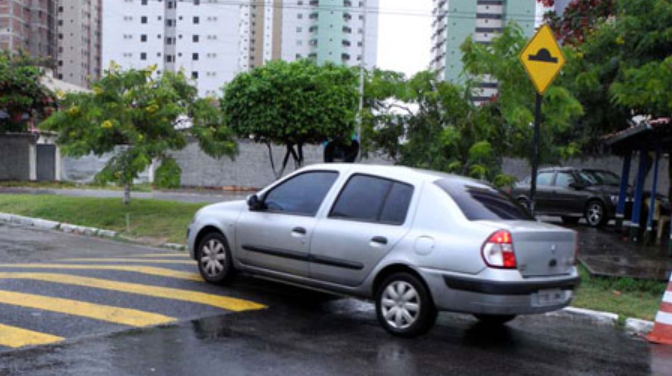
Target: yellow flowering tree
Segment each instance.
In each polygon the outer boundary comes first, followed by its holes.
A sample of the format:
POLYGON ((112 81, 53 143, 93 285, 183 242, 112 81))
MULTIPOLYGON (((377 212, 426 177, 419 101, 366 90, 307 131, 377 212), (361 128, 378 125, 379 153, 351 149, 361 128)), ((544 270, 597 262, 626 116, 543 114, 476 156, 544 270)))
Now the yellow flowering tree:
MULTIPOLYGON (((180 150, 187 146, 188 138, 192 137, 198 141, 201 148, 206 154, 218 158, 224 156, 233 157, 238 150, 233 135, 224 122, 216 98, 198 98, 196 86, 192 85, 182 72, 177 73, 167 72, 162 75, 155 75, 155 66, 139 70, 122 70, 114 64, 100 80, 93 84, 92 93, 66 94, 59 104, 61 109, 41 124, 42 129, 58 132, 59 136, 57 141, 66 155, 77 157, 93 154, 100 156, 110 153, 114 156, 97 176, 97 180, 104 183, 113 182, 125 188, 124 203, 130 203, 130 191, 134 181, 155 160, 170 166, 176 165, 169 155, 169 151, 180 150)), ((174 174, 180 174, 174 168, 168 169, 174 174)))

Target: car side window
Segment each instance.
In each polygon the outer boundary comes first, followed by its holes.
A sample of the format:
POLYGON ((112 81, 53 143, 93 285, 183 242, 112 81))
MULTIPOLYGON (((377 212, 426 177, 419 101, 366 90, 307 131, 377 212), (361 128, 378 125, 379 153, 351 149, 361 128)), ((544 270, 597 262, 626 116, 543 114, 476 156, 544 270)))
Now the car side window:
POLYGON ((333 185, 339 174, 334 171, 316 171, 314 172, 307 172, 296 176, 286 181, 275 187, 265 195, 264 202, 268 211, 273 212, 314 216, 317 212, 328 192, 333 185))
POLYGON ((381 178, 363 175, 353 175, 341 192, 329 216, 331 218, 347 219, 401 225, 405 220, 413 193, 413 186, 381 178))
POLYGON ((561 187, 565 187, 565 188, 569 187, 570 184, 575 182, 575 180, 573 176, 569 173, 559 172, 556 176, 555 185, 561 187))
POLYGON ((538 173, 536 182, 537 186, 550 186, 552 182, 553 174, 553 172, 540 172, 542 173, 538 173))
POLYGON ((413 194, 413 187, 410 185, 395 182, 392 187, 388 195, 379 219, 379 221, 383 223, 394 224, 404 224, 407 214, 413 194))

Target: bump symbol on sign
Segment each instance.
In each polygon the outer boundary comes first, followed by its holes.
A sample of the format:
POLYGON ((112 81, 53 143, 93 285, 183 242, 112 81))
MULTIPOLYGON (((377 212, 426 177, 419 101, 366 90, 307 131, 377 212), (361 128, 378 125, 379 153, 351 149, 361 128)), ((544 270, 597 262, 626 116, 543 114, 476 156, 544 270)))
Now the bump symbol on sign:
POLYGON ((557 63, 558 59, 554 57, 552 57, 550 52, 545 48, 541 48, 537 53, 536 55, 529 55, 529 60, 534 61, 544 62, 551 63, 557 63))

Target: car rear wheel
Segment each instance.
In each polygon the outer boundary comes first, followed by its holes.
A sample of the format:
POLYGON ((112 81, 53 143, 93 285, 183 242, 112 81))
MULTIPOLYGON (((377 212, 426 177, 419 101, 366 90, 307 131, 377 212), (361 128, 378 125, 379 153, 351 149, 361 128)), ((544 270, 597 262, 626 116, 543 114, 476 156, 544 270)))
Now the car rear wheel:
POLYGON ((588 223, 592 227, 597 227, 601 226, 605 224, 606 220, 605 206, 599 201, 590 201, 586 207, 585 217, 588 223))
POLYGON ((233 267, 231 259, 231 254, 225 237, 218 233, 210 233, 203 238, 199 245, 197 255, 197 260, 200 274, 207 282, 215 284, 223 284, 229 281, 233 274, 233 267))
POLYGON ((480 314, 473 315, 482 323, 488 325, 503 325, 511 321, 516 318, 516 315, 502 315, 480 314))
POLYGON ((402 337, 414 337, 425 333, 431 329, 435 323, 437 316, 437 312, 426 286, 415 276, 409 273, 402 272, 389 275, 380 285, 375 294, 376 309, 378 320, 385 330, 394 335, 402 337))

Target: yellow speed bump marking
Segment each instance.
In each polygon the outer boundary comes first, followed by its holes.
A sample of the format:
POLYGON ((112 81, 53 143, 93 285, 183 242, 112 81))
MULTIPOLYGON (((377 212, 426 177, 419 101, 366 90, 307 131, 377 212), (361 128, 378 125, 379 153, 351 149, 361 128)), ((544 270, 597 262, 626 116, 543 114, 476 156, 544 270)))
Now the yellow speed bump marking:
POLYGON ((107 280, 63 274, 49 273, 14 273, 0 272, 0 279, 19 279, 40 281, 94 288, 161 298, 176 300, 213 306, 219 308, 232 311, 239 311, 263 309, 267 306, 250 301, 200 292, 171 288, 107 280))
POLYGON ((119 265, 93 265, 89 264, 85 265, 79 264, 0 264, 0 268, 35 269, 50 269, 73 270, 105 270, 131 272, 157 276, 171 278, 187 280, 199 282, 204 282, 201 276, 195 273, 179 271, 163 268, 147 266, 119 265))
POLYGON ((72 262, 109 262, 132 263, 145 263, 168 264, 194 265, 197 261, 177 260, 157 260, 149 258, 96 258, 74 258, 70 259, 64 259, 59 261, 72 262))
POLYGON ((13 348, 17 348, 27 346, 41 345, 59 342, 64 340, 64 338, 48 334, 33 331, 6 325, 0 324, 0 345, 13 348))
POLYGON ((17 306, 54 312, 83 317, 119 324, 137 327, 142 327, 169 323, 176 320, 171 317, 137 310, 90 303, 86 302, 67 299, 15 292, 5 291, 0 290, 0 303, 17 306))

